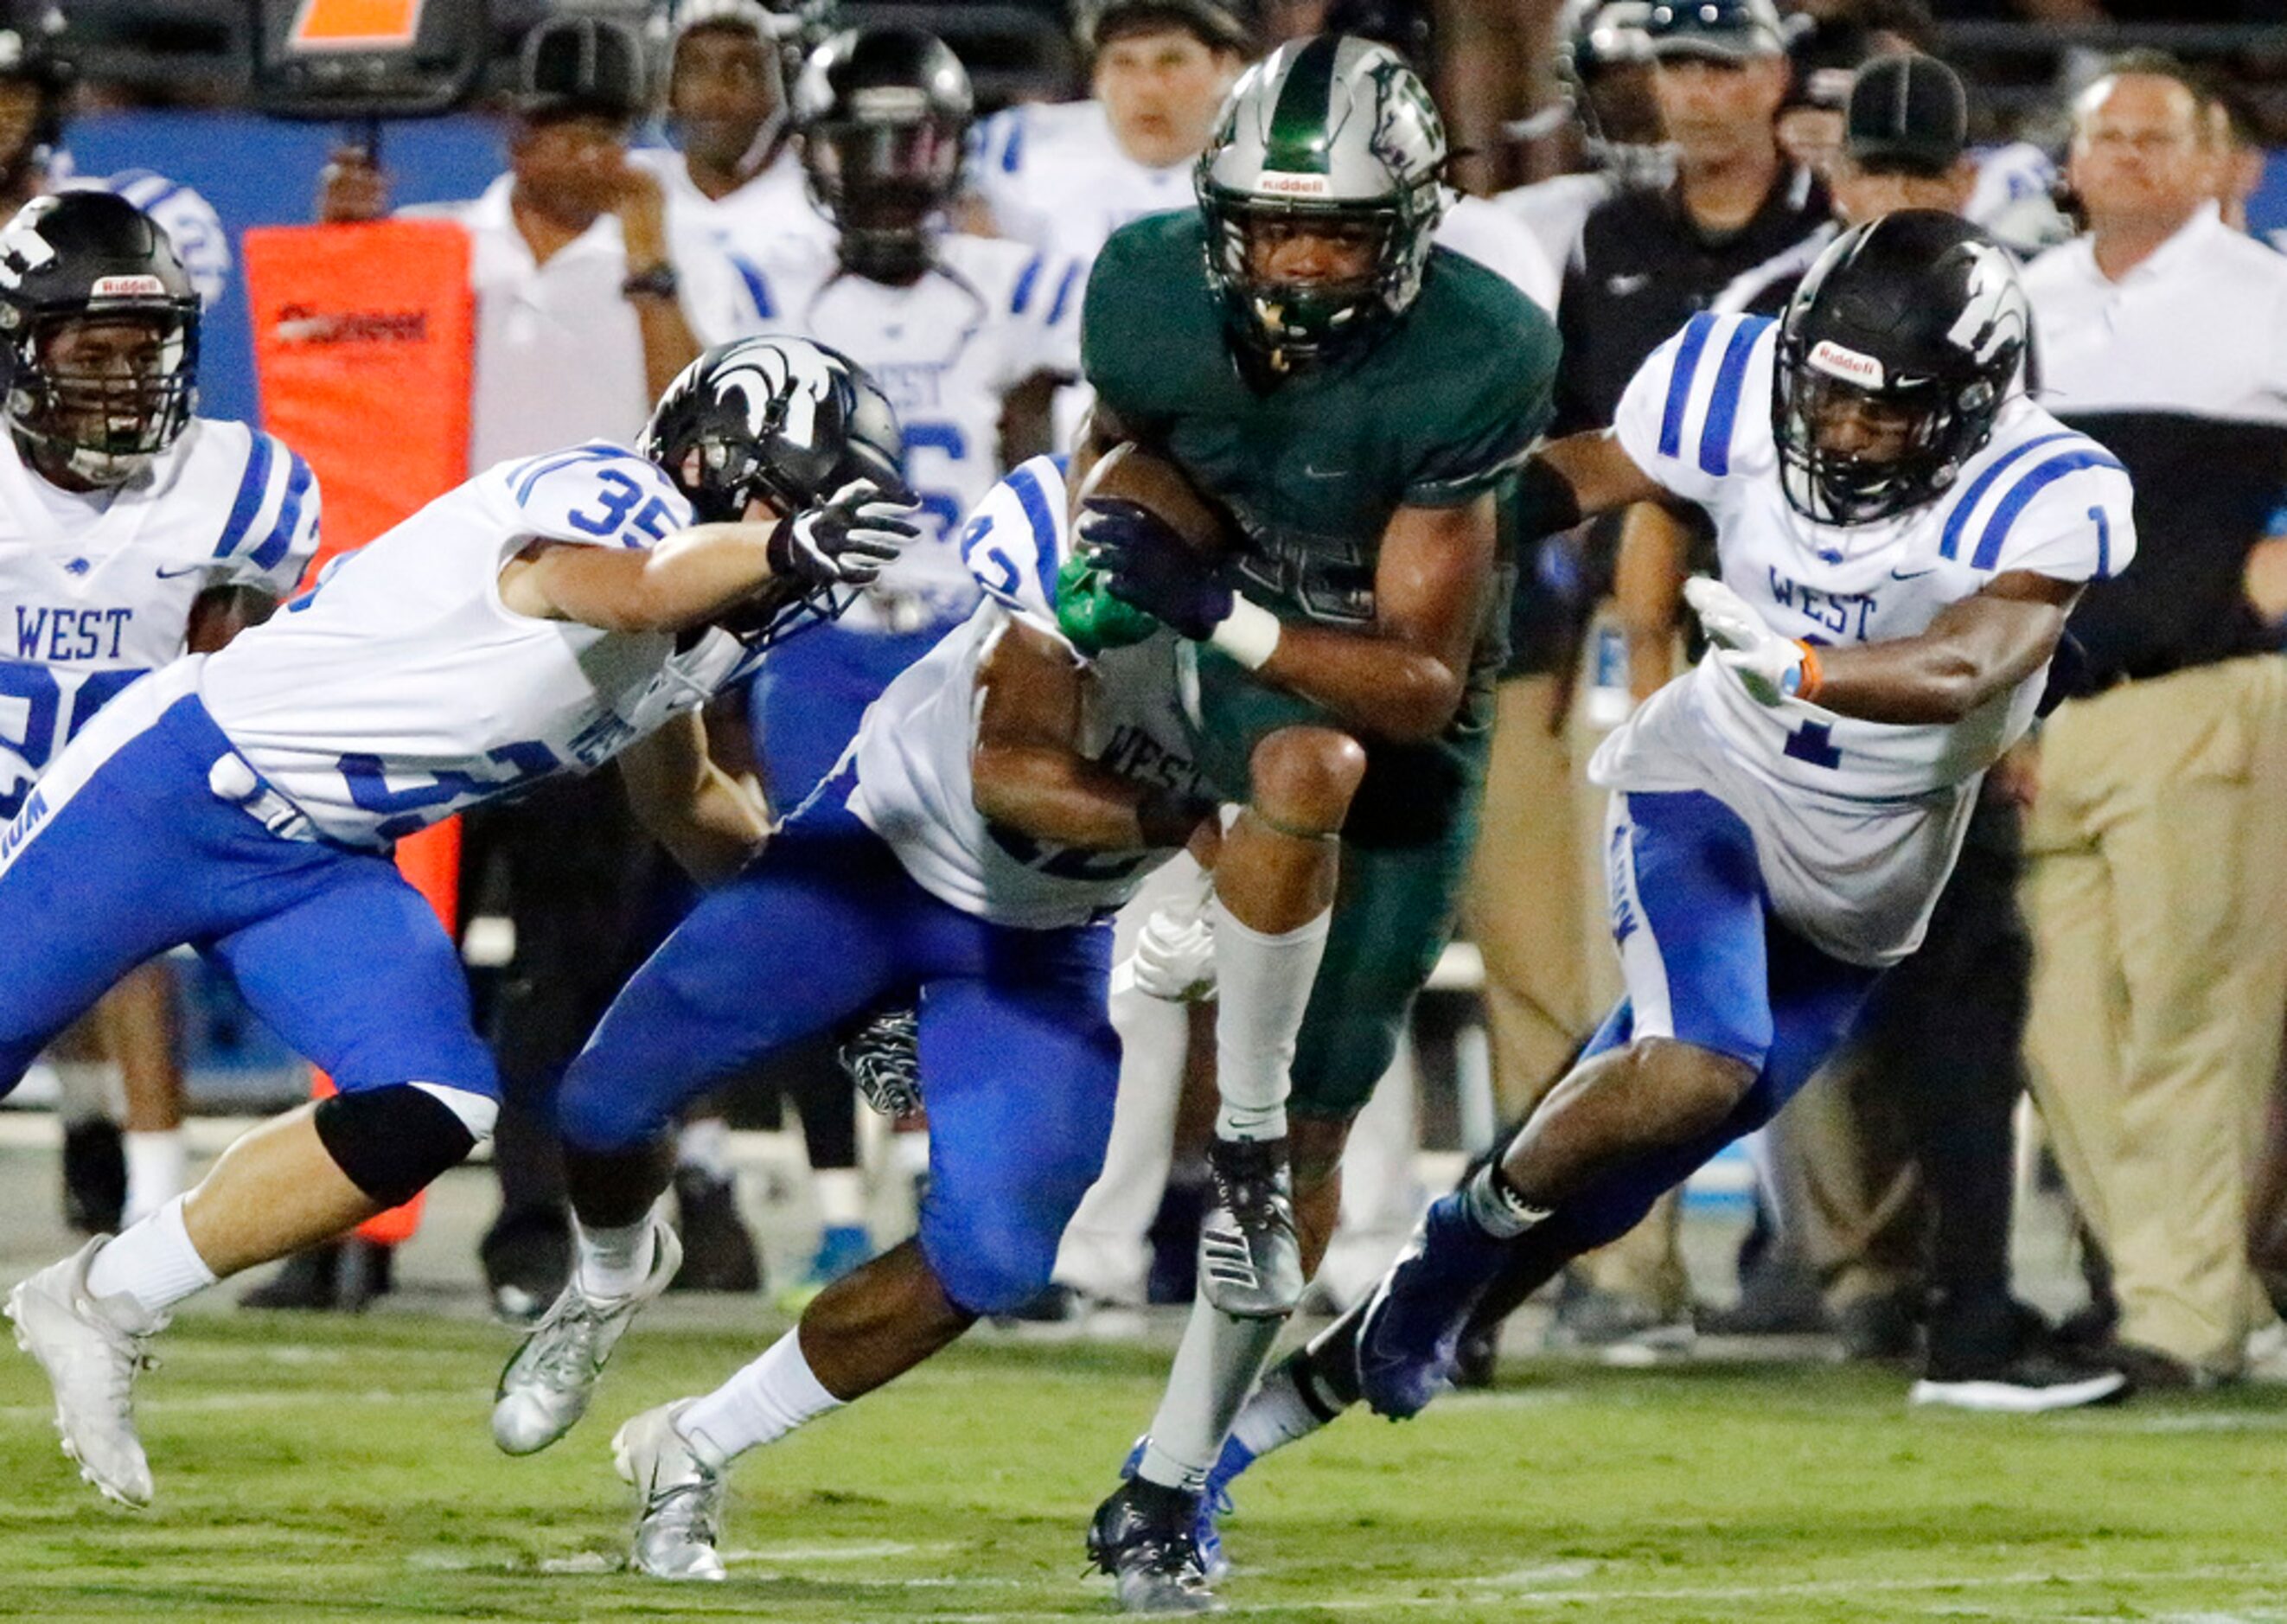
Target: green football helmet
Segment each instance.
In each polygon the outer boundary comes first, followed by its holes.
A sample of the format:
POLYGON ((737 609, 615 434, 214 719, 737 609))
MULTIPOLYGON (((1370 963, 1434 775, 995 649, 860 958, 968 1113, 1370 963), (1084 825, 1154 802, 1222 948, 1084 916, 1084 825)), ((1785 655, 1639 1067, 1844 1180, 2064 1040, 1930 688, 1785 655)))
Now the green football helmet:
POLYGON ((1441 119, 1424 83, 1393 50, 1359 38, 1327 35, 1283 46, 1238 81, 1196 169, 1195 184, 1207 226, 1207 269, 1234 337, 1280 373, 1362 347, 1407 310, 1420 292, 1435 230, 1447 203, 1443 175, 1449 151, 1441 119), (1258 241, 1307 230, 1373 248, 1371 270, 1355 280, 1280 280, 1259 265, 1258 241))

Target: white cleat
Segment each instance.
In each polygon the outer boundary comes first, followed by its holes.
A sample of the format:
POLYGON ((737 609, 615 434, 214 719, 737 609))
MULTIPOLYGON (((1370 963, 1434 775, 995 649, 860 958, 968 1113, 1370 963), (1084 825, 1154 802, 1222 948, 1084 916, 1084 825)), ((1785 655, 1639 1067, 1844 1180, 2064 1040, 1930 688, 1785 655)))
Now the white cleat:
POLYGON ((145 1340, 167 1324, 165 1316, 149 1316, 123 1295, 99 1302, 86 1291, 87 1271, 107 1236, 92 1239, 76 1253, 20 1281, 9 1295, 4 1313, 14 1322, 16 1342, 45 1370, 56 1399, 55 1420, 65 1454, 80 1465, 82 1477, 111 1501, 138 1508, 150 1504, 154 1493, 153 1477, 133 1422, 132 1386, 136 1374, 152 1363, 145 1350, 145 1340))
POLYGON ((619 1299, 590 1298, 581 1288, 576 1270, 551 1307, 504 1367, 497 1388, 491 1428, 498 1448, 513 1455, 529 1454, 545 1448, 568 1431, 583 1416, 610 1353, 639 1310, 661 1294, 677 1271, 683 1257, 679 1240, 665 1221, 653 1217, 654 1255, 650 1272, 634 1293, 619 1299))
POLYGON ((725 1485, 722 1467, 709 1462, 677 1428, 677 1420, 693 1400, 684 1399, 645 1412, 624 1422, 613 1439, 614 1464, 619 1475, 644 1496, 630 1556, 630 1566, 642 1573, 669 1580, 723 1580, 726 1573, 717 1550, 725 1485))

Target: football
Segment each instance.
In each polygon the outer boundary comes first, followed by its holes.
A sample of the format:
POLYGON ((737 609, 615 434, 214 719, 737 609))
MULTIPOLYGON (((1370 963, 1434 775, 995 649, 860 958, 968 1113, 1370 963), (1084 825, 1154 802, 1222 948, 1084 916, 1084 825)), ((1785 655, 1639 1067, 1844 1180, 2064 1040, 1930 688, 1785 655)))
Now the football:
POLYGON ((1204 557, 1220 557, 1236 546, 1239 534, 1235 520, 1223 505, 1200 492, 1175 463, 1134 442, 1123 442, 1104 456, 1089 472, 1077 496, 1080 505, 1094 498, 1116 498, 1132 502, 1163 520, 1193 550, 1204 557))

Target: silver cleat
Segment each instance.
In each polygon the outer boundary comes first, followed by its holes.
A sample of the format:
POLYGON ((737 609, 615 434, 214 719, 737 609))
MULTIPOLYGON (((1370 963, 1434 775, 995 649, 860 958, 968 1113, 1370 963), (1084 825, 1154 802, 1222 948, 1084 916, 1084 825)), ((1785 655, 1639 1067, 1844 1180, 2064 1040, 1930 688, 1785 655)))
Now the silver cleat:
POLYGON ((674 1231, 662 1219, 653 1216, 654 1255, 650 1272, 634 1293, 619 1299, 590 1298, 581 1288, 576 1268, 558 1297, 504 1367, 497 1386, 491 1428, 497 1446, 505 1453, 520 1456, 542 1450, 567 1432, 584 1415, 605 1364, 639 1310, 663 1292, 680 1265, 683 1252, 674 1231))
POLYGON ((1286 1139, 1241 1141, 1215 1137, 1209 1141, 1207 1159, 1215 1195, 1214 1204, 1202 1220, 1198 1249, 1199 1290, 1214 1308, 1237 1319, 1280 1319, 1291 1314, 1300 1302, 1305 1285, 1292 1197, 1286 1139))
POLYGON ((22 1280, 9 1295, 4 1313, 14 1322, 16 1342, 45 1370, 56 1399, 55 1421, 65 1454, 80 1465, 82 1477, 109 1500, 137 1508, 148 1505, 154 1493, 151 1471, 134 1425, 131 1387, 136 1375, 153 1363, 144 1348, 146 1338, 166 1326, 166 1317, 147 1315, 123 1295, 99 1302, 87 1292, 87 1274, 96 1252, 111 1238, 93 1238, 76 1253, 22 1280))
POLYGON ((725 1486, 722 1467, 711 1462, 677 1430, 677 1422, 693 1400, 683 1399, 640 1414, 621 1425, 613 1438, 614 1465, 621 1478, 636 1487, 644 1499, 629 1556, 632 1569, 666 1580, 723 1580, 726 1573, 717 1550, 725 1486))

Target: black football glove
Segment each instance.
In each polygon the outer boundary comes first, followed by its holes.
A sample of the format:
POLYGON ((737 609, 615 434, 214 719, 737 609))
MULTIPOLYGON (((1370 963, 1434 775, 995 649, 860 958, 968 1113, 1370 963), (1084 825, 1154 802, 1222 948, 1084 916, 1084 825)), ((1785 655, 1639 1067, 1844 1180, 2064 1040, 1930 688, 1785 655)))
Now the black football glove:
POLYGON ((821 505, 782 520, 769 540, 766 557, 774 575, 814 588, 868 585, 920 535, 917 527, 906 521, 920 511, 915 503, 890 496, 863 480, 849 483, 821 505))
POLYGON ((1074 531, 1085 554, 1101 573, 1112 595, 1151 614, 1189 639, 1206 641, 1233 611, 1234 593, 1167 522, 1132 501, 1099 496, 1086 501, 1074 531))

